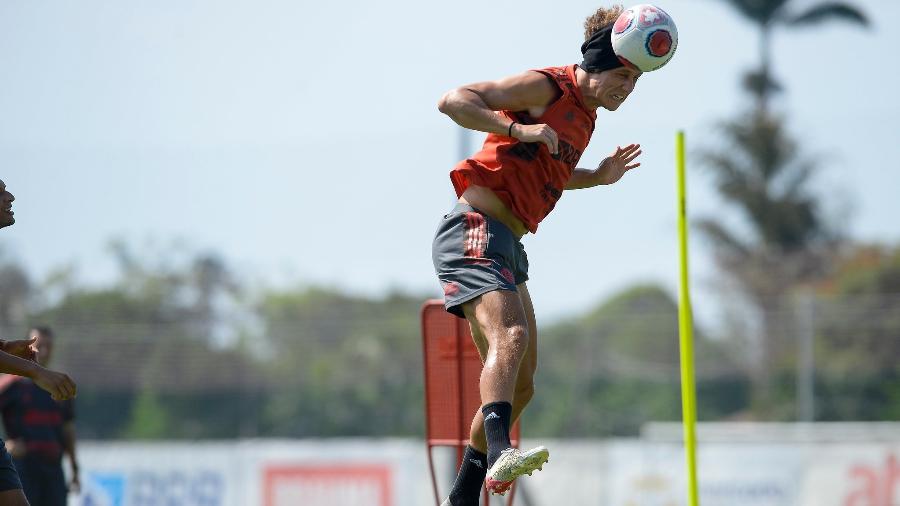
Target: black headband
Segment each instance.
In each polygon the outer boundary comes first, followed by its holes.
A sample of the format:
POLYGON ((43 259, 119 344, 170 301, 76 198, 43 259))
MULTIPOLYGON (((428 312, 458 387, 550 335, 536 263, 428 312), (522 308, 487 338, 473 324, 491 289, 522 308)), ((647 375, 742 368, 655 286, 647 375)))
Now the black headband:
POLYGON ((623 63, 614 52, 611 41, 611 33, 614 25, 609 25, 599 30, 593 34, 582 44, 581 49, 584 59, 580 66, 587 72, 596 73, 624 66, 623 63))

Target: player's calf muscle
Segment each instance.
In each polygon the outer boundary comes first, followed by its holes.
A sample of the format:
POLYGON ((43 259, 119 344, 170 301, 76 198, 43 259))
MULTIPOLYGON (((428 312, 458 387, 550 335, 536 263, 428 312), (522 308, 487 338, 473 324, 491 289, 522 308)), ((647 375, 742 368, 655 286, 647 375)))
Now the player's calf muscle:
POLYGON ((533 382, 530 381, 526 383, 517 385, 517 387, 514 393, 514 397, 513 402, 514 406, 522 405, 523 407, 528 404, 534 395, 535 391, 533 382))

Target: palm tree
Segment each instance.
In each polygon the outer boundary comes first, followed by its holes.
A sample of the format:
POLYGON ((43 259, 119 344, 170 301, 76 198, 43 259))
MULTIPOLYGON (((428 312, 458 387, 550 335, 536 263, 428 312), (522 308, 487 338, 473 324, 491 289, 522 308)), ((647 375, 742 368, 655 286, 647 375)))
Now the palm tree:
POLYGON ((713 169, 712 174, 719 194, 741 212, 750 225, 752 237, 743 241, 713 218, 701 220, 700 225, 729 257, 743 257, 753 249, 762 249, 785 255, 804 252, 826 243, 835 237, 829 227, 810 188, 810 184, 816 167, 816 160, 803 156, 796 141, 785 131, 784 120, 777 116, 756 111, 738 119, 722 123, 720 128, 725 141, 719 150, 705 150, 700 153, 702 164, 713 169))
POLYGON ((741 232, 728 227, 718 215, 701 218, 696 224, 713 245, 715 259, 720 269, 759 314, 761 333, 755 343, 756 359, 747 363, 754 385, 754 400, 758 408, 772 408, 771 373, 785 357, 789 346, 784 334, 785 323, 784 296, 800 284, 818 279, 828 271, 829 260, 841 243, 841 232, 829 223, 811 186, 816 163, 814 159, 802 155, 795 140, 787 134, 783 119, 756 109, 742 118, 722 123, 723 141, 718 148, 699 152, 702 164, 709 168, 719 194, 738 210, 749 226, 741 232))
POLYGON ((790 0, 725 0, 759 29, 759 68, 746 74, 744 85, 755 99, 755 107, 748 113, 723 124, 724 149, 702 151, 703 164, 711 169, 719 194, 742 214, 749 226, 749 233, 739 235, 716 216, 700 220, 698 225, 714 245, 716 261, 720 268, 759 312, 761 320, 757 359, 750 365, 755 387, 754 396, 758 408, 772 408, 771 374, 783 352, 782 325, 783 297, 800 284, 816 279, 827 269, 828 263, 840 241, 840 234, 830 227, 810 186, 816 167, 815 161, 802 157, 795 141, 787 134, 783 117, 769 112, 770 97, 781 88, 771 74, 772 61, 771 36, 776 27, 799 28, 837 20, 868 27, 868 17, 851 5, 827 1, 803 10, 792 9, 790 0))
POLYGON ((760 33, 759 44, 760 61, 759 70, 746 74, 744 84, 756 97, 759 109, 767 112, 770 95, 781 88, 771 74, 771 35, 774 28, 780 26, 795 28, 819 25, 830 20, 844 21, 865 27, 869 25, 868 18, 859 10, 848 4, 837 2, 826 2, 815 5, 804 11, 795 12, 789 8, 790 0, 724 0, 758 27, 760 33))

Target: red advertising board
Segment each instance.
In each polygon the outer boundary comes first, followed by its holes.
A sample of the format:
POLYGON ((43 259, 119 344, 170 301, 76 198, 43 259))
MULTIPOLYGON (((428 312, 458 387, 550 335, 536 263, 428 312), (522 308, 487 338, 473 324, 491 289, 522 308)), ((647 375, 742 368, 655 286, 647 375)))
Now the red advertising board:
POLYGON ((391 468, 386 465, 285 465, 281 466, 270 466, 265 469, 263 490, 265 506, 357 506, 361 505, 382 506, 392 506, 392 489, 391 468))

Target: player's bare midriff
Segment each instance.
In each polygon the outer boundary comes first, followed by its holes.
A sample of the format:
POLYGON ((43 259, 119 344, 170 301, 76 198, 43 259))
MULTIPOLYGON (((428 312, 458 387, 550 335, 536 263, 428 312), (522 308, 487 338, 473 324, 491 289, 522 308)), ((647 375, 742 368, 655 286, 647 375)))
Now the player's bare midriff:
POLYGON ((506 206, 493 191, 485 187, 472 185, 467 188, 459 199, 460 203, 467 204, 479 210, 506 225, 513 233, 517 238, 521 238, 528 230, 522 222, 506 206))

